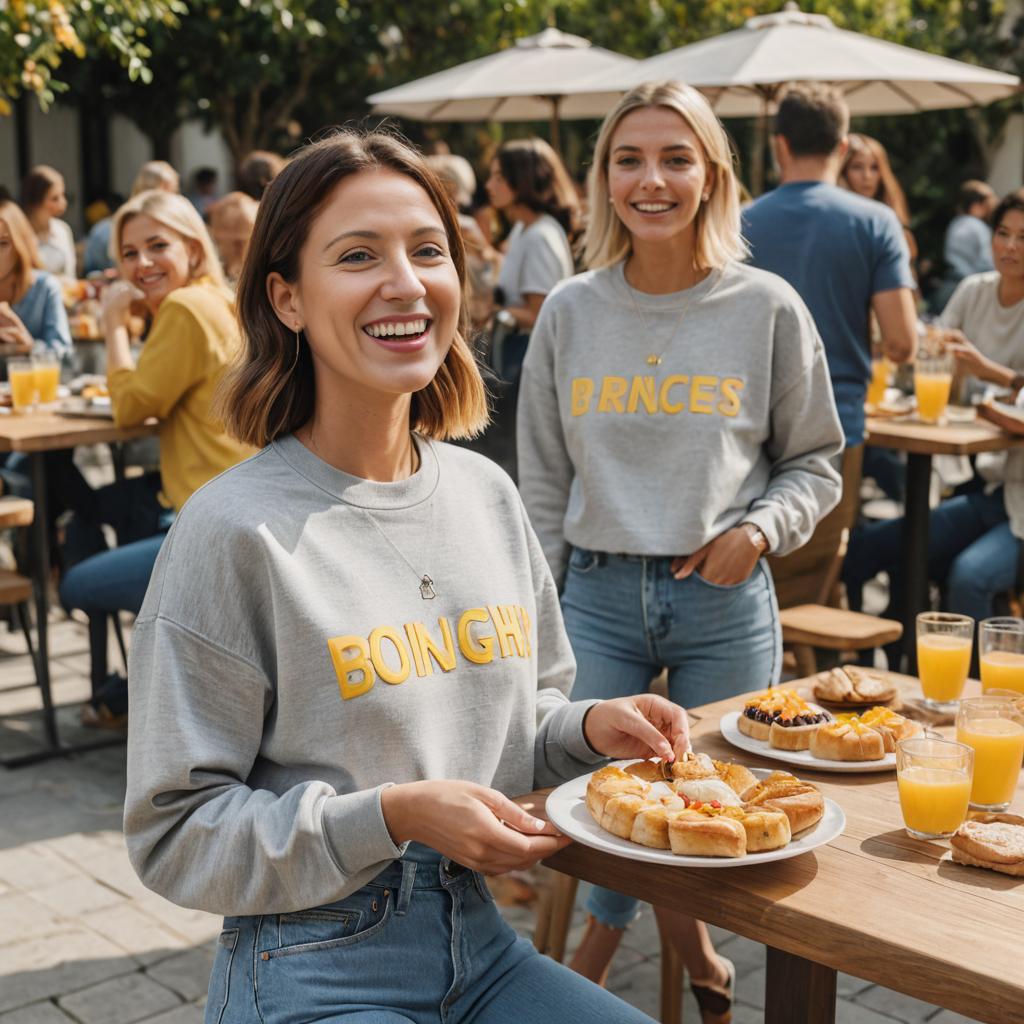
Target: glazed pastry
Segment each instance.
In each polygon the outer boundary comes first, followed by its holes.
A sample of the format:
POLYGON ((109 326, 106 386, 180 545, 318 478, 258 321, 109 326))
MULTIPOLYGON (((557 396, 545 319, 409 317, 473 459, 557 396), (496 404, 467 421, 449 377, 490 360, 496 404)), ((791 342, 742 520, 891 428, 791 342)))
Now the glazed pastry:
POLYGON ((984 868, 1017 877, 1024 877, 1024 816, 1004 813, 987 813, 978 815, 961 825, 950 841, 952 849, 952 859, 957 863, 984 868))
POLYGON ((684 796, 690 801, 697 801, 706 802, 717 801, 724 806, 739 806, 741 802, 740 798, 732 788, 719 778, 710 778, 676 782, 674 786, 676 792, 684 796))
POLYGON ((673 778, 679 780, 687 780, 711 778, 716 775, 714 763, 707 754, 688 751, 681 758, 677 758, 671 765, 671 773, 673 778))
POLYGON ((770 689, 747 701, 738 719, 737 726, 740 732, 755 739, 768 740, 771 723, 789 703, 802 702, 794 690, 770 689))
POLYGON ((668 821, 668 833, 671 849, 674 854, 688 856, 727 857, 742 857, 747 853, 746 832, 742 823, 729 815, 715 813, 715 809, 707 805, 682 811, 668 821))
POLYGON ((777 771, 761 782, 746 796, 746 807, 766 807, 783 812, 788 818, 792 834, 796 835, 816 824, 824 814, 824 799, 815 786, 800 780, 788 773, 777 771))
POLYGON ((867 725, 858 717, 844 715, 842 720, 825 724, 815 732, 811 739, 809 748, 812 755, 818 758, 839 761, 870 761, 882 759, 885 755, 885 742, 881 733, 877 730, 867 725))
POLYGON ((791 750, 804 750, 809 748, 812 735, 824 724, 833 720, 833 715, 818 706, 801 700, 799 704, 791 703, 773 720, 769 732, 769 744, 778 749, 791 750))
POLYGON ((715 760, 713 763, 718 777, 730 787, 739 797, 743 798, 744 794, 758 784, 757 777, 745 766, 734 763, 715 760))
POLYGON ((882 736, 887 754, 895 751, 895 745, 898 741, 917 735, 923 731, 922 725, 897 713, 886 707, 876 706, 863 713, 860 717, 860 721, 866 725, 878 731, 882 736))
POLYGON ((742 808, 744 813, 741 821, 746 833, 746 852, 760 852, 782 848, 791 841, 791 827, 788 818, 784 812, 766 806, 746 805, 742 808))
POLYGON ((820 673, 817 677, 814 686, 814 695, 816 699, 836 703, 863 704, 870 701, 886 702, 893 699, 896 694, 896 687, 876 672, 858 666, 848 665, 820 673))

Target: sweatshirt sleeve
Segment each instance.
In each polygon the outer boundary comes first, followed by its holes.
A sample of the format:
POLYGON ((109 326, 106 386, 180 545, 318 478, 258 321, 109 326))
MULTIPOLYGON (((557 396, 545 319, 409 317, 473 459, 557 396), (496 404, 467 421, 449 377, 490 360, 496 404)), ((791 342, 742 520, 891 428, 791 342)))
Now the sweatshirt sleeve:
POLYGON ((538 671, 536 706, 537 724, 534 758, 535 787, 555 785, 590 771, 608 759, 593 751, 584 738, 583 719, 588 709, 599 701, 593 700, 570 702, 568 698, 575 677, 576 663, 563 622, 557 591, 543 553, 523 509, 523 524, 528 540, 536 604, 536 648, 538 671))
POLYGON ((207 366, 208 343, 204 329, 191 308, 171 295, 161 306, 135 369, 121 368, 109 374, 108 381, 114 418, 118 426, 135 426, 150 417, 165 419, 187 391, 204 377, 207 366))
POLYGON ((557 315, 550 303, 544 303, 532 333, 522 371, 517 414, 518 479, 520 492, 557 586, 561 588, 567 564, 568 546, 564 534, 564 522, 574 475, 574 467, 568 451, 559 411, 555 375, 555 353, 557 345, 557 315))
POLYGON ((131 710, 124 824, 129 857, 144 885, 180 905, 224 915, 276 913, 329 903, 363 884, 403 851, 392 842, 380 806, 381 787, 340 795, 326 782, 306 781, 278 794, 246 785, 260 746, 265 718, 274 700, 271 683, 255 665, 159 615, 137 624, 133 639, 129 678, 131 710))
POLYGON ((769 482, 764 494, 753 502, 743 519, 758 526, 768 540, 772 555, 785 555, 807 543, 818 521, 840 502, 841 477, 829 460, 843 450, 844 436, 838 417, 823 346, 807 308, 794 295, 794 302, 777 313, 775 345, 777 354, 773 374, 773 389, 769 437, 764 447, 772 463, 769 482), (789 353, 800 353, 799 363, 789 353))

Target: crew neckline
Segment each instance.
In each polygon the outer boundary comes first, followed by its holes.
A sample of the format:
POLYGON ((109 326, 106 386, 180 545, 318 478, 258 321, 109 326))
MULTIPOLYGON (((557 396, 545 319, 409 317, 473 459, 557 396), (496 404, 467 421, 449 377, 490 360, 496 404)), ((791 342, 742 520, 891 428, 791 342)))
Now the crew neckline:
POLYGON ((330 465, 310 450, 293 434, 276 439, 271 446, 292 470, 314 485, 345 504, 367 509, 383 510, 409 508, 429 499, 436 489, 440 478, 439 460, 433 441, 413 433, 413 442, 416 446, 420 463, 415 473, 406 479, 392 482, 371 481, 349 474, 330 465))
POLYGON ((643 311, 674 311, 684 305, 692 309, 718 285, 725 275, 727 267, 713 268, 703 280, 689 288, 674 292, 657 294, 640 291, 629 284, 625 276, 625 260, 621 260, 613 269, 617 288, 621 290, 622 304, 627 308, 632 309, 634 300, 643 311))

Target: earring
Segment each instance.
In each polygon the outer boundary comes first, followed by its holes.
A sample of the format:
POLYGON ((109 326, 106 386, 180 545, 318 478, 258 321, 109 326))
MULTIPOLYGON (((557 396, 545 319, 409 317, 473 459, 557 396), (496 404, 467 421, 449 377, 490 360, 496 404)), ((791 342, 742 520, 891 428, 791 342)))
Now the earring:
POLYGON ((300 340, 301 342, 300 332, 301 328, 297 325, 293 328, 295 336, 295 354, 292 365, 289 370, 289 374, 293 373, 298 363, 300 352, 300 340))
POLYGON ((702 196, 702 200, 703 202, 707 202, 708 201, 710 197, 710 193, 707 193, 702 196))

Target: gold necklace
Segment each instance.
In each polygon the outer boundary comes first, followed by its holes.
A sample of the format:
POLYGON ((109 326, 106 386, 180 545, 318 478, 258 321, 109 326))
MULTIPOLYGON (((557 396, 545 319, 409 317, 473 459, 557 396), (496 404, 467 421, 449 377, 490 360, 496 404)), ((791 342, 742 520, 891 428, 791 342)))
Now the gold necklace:
MULTIPOLYGON (((434 586, 434 582, 430 575, 417 569, 398 546, 388 535, 369 510, 357 505, 347 506, 362 514, 406 564, 419 581, 419 592, 422 600, 433 600, 437 595, 434 586)), ((419 466, 418 452, 415 443, 411 443, 412 453, 412 475, 418 470, 419 466)), ((309 441, 318 457, 323 458, 313 437, 312 425, 308 432, 309 441)))
MULTIPOLYGON (((691 293, 687 299, 671 332, 666 342, 658 352, 651 352, 646 356, 645 361, 648 366, 658 366, 662 364, 663 358, 676 338, 691 304, 694 300, 692 290, 700 286, 705 278, 691 286, 691 293)), ((623 282, 637 316, 643 325, 645 336, 653 336, 637 301, 633 289, 626 278, 624 265, 623 270, 623 282)), ((714 288, 716 281, 711 286, 706 294, 702 295, 698 301, 702 301, 714 288)), ((711 273, 718 273, 712 269, 711 273)))

